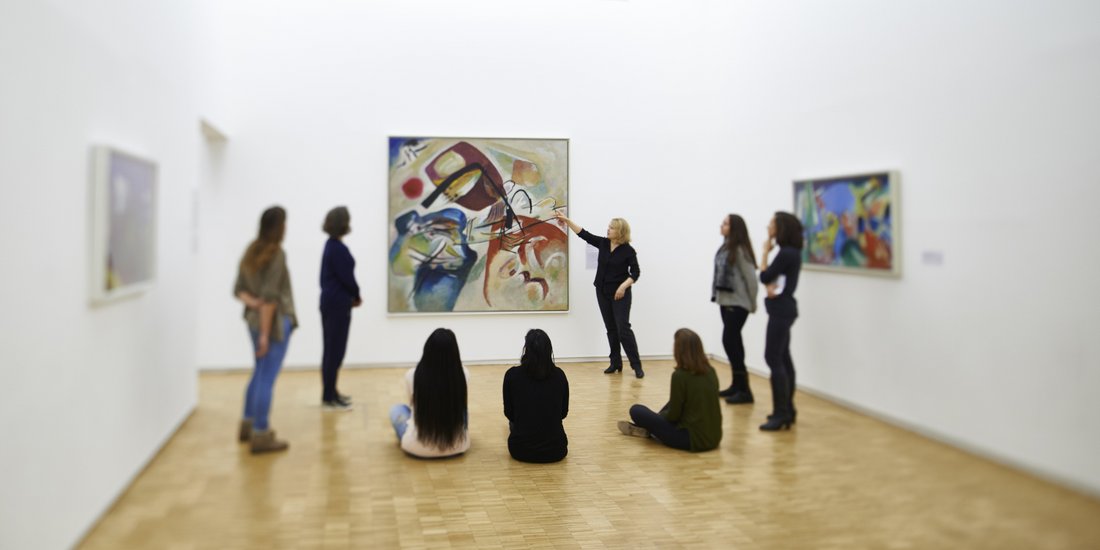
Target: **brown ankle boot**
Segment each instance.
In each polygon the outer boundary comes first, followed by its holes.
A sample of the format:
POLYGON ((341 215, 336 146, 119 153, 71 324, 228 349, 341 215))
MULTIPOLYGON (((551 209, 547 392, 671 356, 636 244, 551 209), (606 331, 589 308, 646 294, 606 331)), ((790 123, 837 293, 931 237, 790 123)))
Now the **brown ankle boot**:
POLYGON ((262 431, 253 431, 251 435, 251 446, 250 450, 252 454, 256 454, 281 451, 286 450, 289 446, 287 442, 275 439, 275 432, 271 429, 262 431))
POLYGON ((239 436, 239 441, 243 443, 251 440, 252 431, 253 425, 251 420, 247 419, 243 419, 240 421, 239 436))

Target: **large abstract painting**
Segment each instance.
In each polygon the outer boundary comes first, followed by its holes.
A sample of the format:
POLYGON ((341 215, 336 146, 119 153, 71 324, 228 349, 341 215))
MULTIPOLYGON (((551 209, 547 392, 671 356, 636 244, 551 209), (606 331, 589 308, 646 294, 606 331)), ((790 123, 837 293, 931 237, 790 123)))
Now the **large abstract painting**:
POLYGON ((92 196, 92 241, 91 296, 93 303, 106 301, 143 291, 154 283, 156 261, 157 215, 157 167, 152 162, 106 147, 95 147, 92 151, 93 159, 92 196))
POLYGON ((566 206, 568 191, 568 139, 489 139, 422 137, 391 137, 389 141, 389 203, 388 310, 392 313, 441 312, 531 312, 568 310, 568 233, 552 216, 555 209, 566 206))
POLYGON ((815 269, 877 275, 900 276, 899 217, 899 181, 895 171, 800 181, 794 181, 794 214, 804 223, 805 243, 803 250, 803 265, 808 269, 815 269))

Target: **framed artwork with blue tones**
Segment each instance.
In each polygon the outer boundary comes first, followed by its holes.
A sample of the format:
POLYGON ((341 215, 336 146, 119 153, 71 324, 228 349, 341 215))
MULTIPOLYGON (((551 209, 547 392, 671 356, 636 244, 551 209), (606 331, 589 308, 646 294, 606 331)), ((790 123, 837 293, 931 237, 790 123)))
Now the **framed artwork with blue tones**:
POLYGON ((793 183, 794 213, 804 226, 803 268, 809 269, 897 277, 901 276, 899 185, 897 172, 878 172, 868 174, 797 181, 793 183))
POLYGON ((142 292, 153 286, 156 274, 157 204, 157 167, 153 162, 104 146, 92 147, 91 232, 91 301, 97 304, 142 292))
POLYGON ((568 229, 552 217, 555 209, 566 207, 568 196, 568 140, 419 137, 389 137, 388 266, 388 309, 389 313, 561 312, 569 308, 568 229))

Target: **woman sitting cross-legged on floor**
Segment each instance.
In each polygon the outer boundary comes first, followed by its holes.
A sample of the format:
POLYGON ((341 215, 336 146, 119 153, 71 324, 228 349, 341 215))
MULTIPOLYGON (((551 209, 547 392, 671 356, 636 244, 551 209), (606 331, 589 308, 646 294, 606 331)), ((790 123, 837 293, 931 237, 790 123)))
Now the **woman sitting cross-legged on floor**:
POLYGON ((391 410, 390 415, 401 449, 411 455, 424 458, 436 458, 454 456, 469 450, 467 399, 467 382, 468 372, 461 362, 458 346, 454 333, 450 329, 438 328, 430 335, 425 344, 422 357, 418 364, 406 373, 405 380, 411 405, 397 404, 391 410))
POLYGON ((643 437, 652 437, 669 447, 696 452, 707 451, 717 448, 722 438, 722 420, 718 392, 718 379, 715 371, 708 362, 699 336, 689 329, 681 328, 674 335, 674 357, 676 366, 671 378, 669 402, 657 413, 638 403, 630 408, 630 416, 633 422, 619 421, 618 426, 622 434, 643 437))
POLYGON ((520 365, 510 368, 505 374, 503 384, 504 413, 509 422, 508 448, 512 457, 518 461, 534 463, 548 463, 561 461, 567 454, 568 441, 562 421, 568 414, 569 402, 569 385, 565 373, 554 364, 552 344, 548 335, 542 329, 532 329, 527 333, 520 365))

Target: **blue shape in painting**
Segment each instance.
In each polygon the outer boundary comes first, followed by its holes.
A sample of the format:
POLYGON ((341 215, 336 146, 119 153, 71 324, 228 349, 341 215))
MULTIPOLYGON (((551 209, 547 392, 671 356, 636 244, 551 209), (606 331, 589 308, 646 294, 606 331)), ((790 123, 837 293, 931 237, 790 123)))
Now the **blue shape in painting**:
POLYGON ((412 298, 417 311, 452 311, 469 273, 479 257, 468 245, 464 229, 467 222, 465 214, 456 208, 448 208, 421 216, 415 211, 405 212, 394 221, 398 235, 390 250, 390 263, 395 272, 414 275, 412 298))
POLYGON ((427 146, 421 138, 399 137, 389 137, 389 165, 392 167, 402 167, 416 160, 417 157, 427 146))

